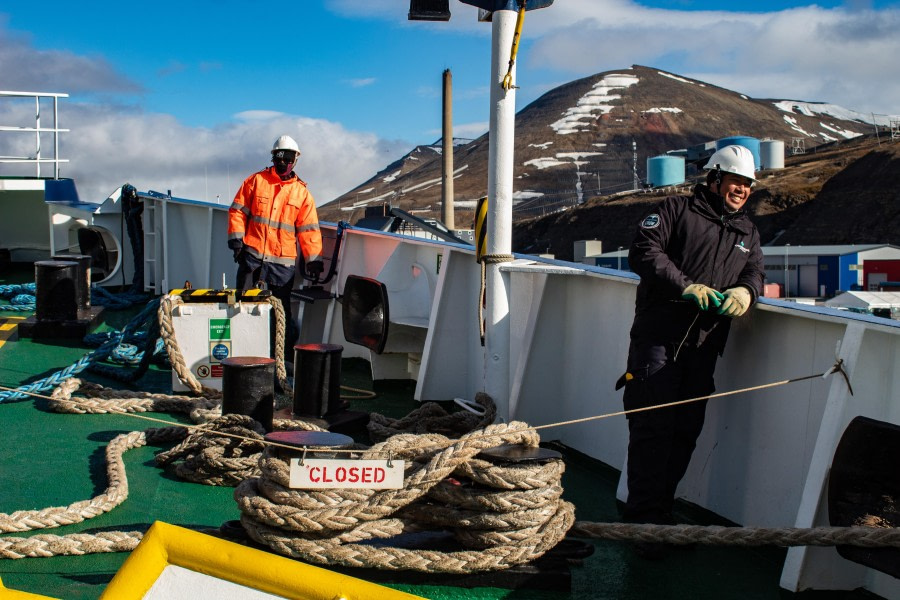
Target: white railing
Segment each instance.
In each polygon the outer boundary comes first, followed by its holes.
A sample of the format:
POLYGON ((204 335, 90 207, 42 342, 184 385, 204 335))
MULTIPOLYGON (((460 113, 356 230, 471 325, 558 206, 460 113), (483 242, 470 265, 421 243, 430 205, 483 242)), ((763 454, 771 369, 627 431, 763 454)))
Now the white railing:
MULTIPOLYGON (((855 395, 851 396, 845 379, 835 375, 745 392, 710 401, 706 424, 689 470, 679 489, 680 496, 731 520, 748 526, 801 527, 828 525, 823 509, 831 458, 845 426, 858 415, 900 424, 900 337, 898 321, 764 298, 748 315, 736 321, 716 375, 718 392, 731 391, 823 373, 841 357, 855 395)), ((510 398, 496 398, 500 415, 538 426, 622 411, 622 392, 613 389, 625 366, 638 277, 630 273, 532 257, 522 257, 503 266, 510 298, 510 398)), ((485 366, 495 363, 480 343, 478 321, 480 270, 470 246, 418 240, 352 228, 345 233, 337 277, 331 288, 340 296, 348 274, 375 278, 387 286, 389 303, 416 317, 390 323, 398 336, 396 350, 377 355, 344 340, 338 301, 311 304, 303 313, 304 342, 330 342, 344 345, 344 356, 359 356, 371 361, 374 378, 415 378, 415 397, 420 400, 472 399, 483 389, 485 366)), ((851 589, 862 586, 887 598, 900 598, 900 583, 891 577, 843 559, 832 548, 794 548, 788 554, 781 585, 788 589, 851 589)), ((624 472, 628 437, 626 418, 614 417, 540 430, 543 440, 557 440, 624 472)), ((625 498, 624 477, 618 495, 625 498)))
POLYGON ((69 94, 59 93, 0 91, 0 100, 7 102, 18 100, 34 99, 34 116, 33 125, 0 125, 0 132, 33 134, 34 145, 33 152, 23 155, 0 156, 0 163, 19 165, 33 165, 36 178, 42 177, 41 165, 52 165, 52 179, 59 179, 60 164, 69 160, 59 158, 59 134, 70 130, 58 128, 59 119, 58 108, 59 98, 66 98, 69 94), (41 121, 42 111, 42 105, 41 100, 47 98, 52 102, 52 127, 43 127, 41 121), (42 134, 45 134, 52 139, 52 154, 48 157, 42 142, 42 134))

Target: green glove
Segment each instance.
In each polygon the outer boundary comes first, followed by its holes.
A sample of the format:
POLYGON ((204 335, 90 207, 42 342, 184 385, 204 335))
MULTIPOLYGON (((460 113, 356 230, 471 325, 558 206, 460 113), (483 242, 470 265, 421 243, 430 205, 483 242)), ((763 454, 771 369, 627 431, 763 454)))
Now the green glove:
POLYGON ((687 286, 682 293, 682 298, 694 301, 701 310, 706 310, 711 306, 719 307, 724 297, 721 293, 714 289, 704 285, 695 283, 687 286))
POLYGON ((739 317, 745 313, 751 304, 751 295, 748 289, 742 286, 737 286, 724 291, 724 300, 717 313, 732 317, 739 317))

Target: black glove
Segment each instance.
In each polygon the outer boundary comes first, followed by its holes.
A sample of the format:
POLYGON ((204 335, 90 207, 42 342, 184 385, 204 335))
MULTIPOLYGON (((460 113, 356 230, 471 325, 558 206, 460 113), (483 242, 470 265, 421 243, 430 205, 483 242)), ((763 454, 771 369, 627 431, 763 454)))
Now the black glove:
POLYGON ((324 270, 324 266, 322 260, 318 260, 314 261, 311 261, 306 264, 306 272, 309 277, 315 281, 318 281, 319 277, 320 277, 324 270))
POLYGON ((235 262, 238 262, 240 254, 243 253, 244 245, 241 239, 232 239, 227 242, 228 247, 233 251, 233 257, 235 262))

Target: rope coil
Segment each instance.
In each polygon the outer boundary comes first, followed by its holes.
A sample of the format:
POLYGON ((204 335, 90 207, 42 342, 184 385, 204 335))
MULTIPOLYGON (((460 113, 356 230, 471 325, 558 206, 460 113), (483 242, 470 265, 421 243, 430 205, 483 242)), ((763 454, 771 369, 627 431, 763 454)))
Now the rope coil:
MULTIPOLYGON (((122 456, 127 450, 151 443, 179 443, 156 457, 160 466, 174 465, 179 476, 210 485, 237 485, 233 494, 248 536, 280 553, 319 564, 460 573, 501 569, 535 559, 560 542, 566 534, 597 539, 746 546, 849 545, 868 547, 900 547, 900 528, 868 527, 798 529, 641 525, 617 523, 575 522, 574 507, 561 499, 564 464, 559 460, 533 464, 497 465, 476 457, 481 450, 505 444, 539 445, 538 428, 520 422, 492 425, 497 409, 486 394, 475 396, 485 414, 462 411, 450 415, 437 404, 427 404, 399 420, 373 414, 369 435, 378 442, 369 449, 351 445, 344 450, 356 458, 390 457, 407 461, 403 490, 297 490, 289 487, 289 464, 263 439, 260 425, 248 417, 221 414, 221 393, 202 386, 184 365, 171 322, 172 312, 182 299, 166 297, 157 306, 161 337, 176 373, 198 396, 180 396, 111 390, 74 378, 74 370, 58 381, 48 404, 55 412, 136 414, 146 412, 182 412, 205 427, 170 426, 118 435, 106 448, 108 487, 99 496, 60 507, 0 514, 0 533, 14 533, 78 523, 112 510, 127 498, 128 486, 122 456), (463 550, 447 552, 389 547, 384 540, 405 533, 437 529, 450 529, 463 550)), ((139 531, 0 539, 0 559, 131 551, 144 534, 139 531)), ((276 356, 284 357, 284 313, 279 302, 273 302, 278 329, 276 356)), ((314 424, 289 420, 275 421, 275 429, 322 430, 314 424)), ((838 373, 848 379, 839 361, 829 372, 750 388, 757 389, 838 373)), ((488 255, 482 263, 511 261, 510 255, 488 255)), ((289 390, 282 358, 275 373, 289 390)), ((124 339, 124 332, 100 346, 105 351, 124 339)))
POLYGON ((251 538, 285 555, 319 564, 450 573, 464 573, 501 569, 533 560, 560 542, 574 521, 574 506, 559 499, 563 489, 557 484, 563 468, 547 471, 557 479, 543 482, 545 493, 535 493, 532 482, 520 489, 508 481, 502 490, 493 491, 446 479, 451 476, 465 478, 466 469, 459 469, 483 449, 506 443, 536 446, 540 439, 524 422, 489 426, 452 441, 436 434, 400 434, 359 453, 359 458, 378 457, 386 453, 408 461, 402 490, 294 490, 287 488, 290 466, 267 448, 260 462, 262 477, 243 481, 233 493, 242 513, 241 522, 251 538), (464 550, 448 552, 371 545, 359 543, 454 524, 455 539, 465 546, 464 550))

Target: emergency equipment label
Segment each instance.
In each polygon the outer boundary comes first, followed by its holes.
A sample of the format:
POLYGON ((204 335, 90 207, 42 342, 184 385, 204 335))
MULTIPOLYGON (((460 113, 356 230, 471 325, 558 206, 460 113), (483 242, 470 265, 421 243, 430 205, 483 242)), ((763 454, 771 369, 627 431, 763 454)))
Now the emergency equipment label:
POLYGON ((353 488, 376 489, 399 489, 403 487, 405 460, 352 460, 330 459, 308 459, 293 458, 290 462, 290 475, 289 486, 294 489, 342 489, 353 488))
POLYGON ((209 340, 212 341, 231 340, 231 323, 230 319, 209 319, 209 340))
POLYGON ((231 340, 231 323, 230 319, 209 319, 209 351, 210 373, 212 377, 223 377, 223 368, 220 362, 232 355, 231 340))

